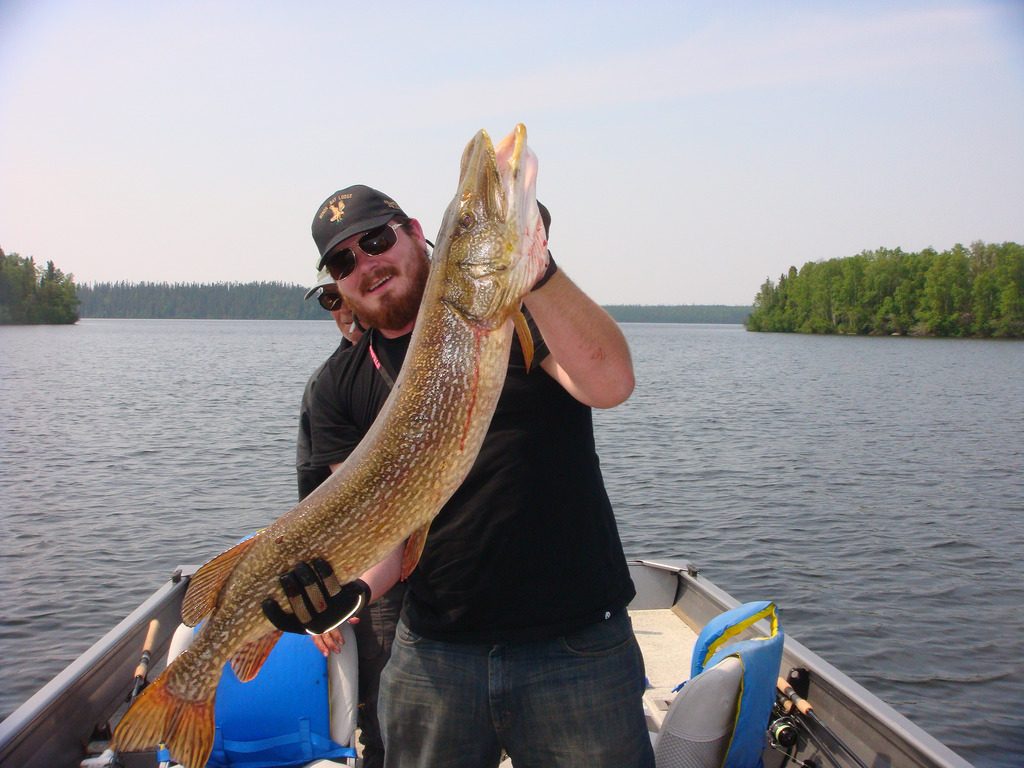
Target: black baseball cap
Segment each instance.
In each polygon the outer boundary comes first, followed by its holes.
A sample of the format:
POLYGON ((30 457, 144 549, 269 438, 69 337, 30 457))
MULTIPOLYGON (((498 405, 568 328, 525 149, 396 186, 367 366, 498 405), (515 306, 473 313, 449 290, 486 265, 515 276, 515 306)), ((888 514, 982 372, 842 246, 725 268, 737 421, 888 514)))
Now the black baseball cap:
POLYGON ((374 229, 385 224, 397 215, 408 218, 404 212, 394 200, 379 191, 364 185, 354 185, 335 192, 321 204, 312 222, 312 235, 318 249, 320 257, 317 266, 318 271, 324 268, 326 257, 337 244, 356 234, 374 229))

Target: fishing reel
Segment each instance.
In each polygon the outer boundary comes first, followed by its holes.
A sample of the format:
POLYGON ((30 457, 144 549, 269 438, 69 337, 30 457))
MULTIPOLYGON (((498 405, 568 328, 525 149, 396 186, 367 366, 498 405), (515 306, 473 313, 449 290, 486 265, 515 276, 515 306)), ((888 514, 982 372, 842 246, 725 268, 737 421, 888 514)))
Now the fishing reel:
POLYGON ((859 768, 869 768, 868 764, 844 741, 815 714, 813 708, 806 698, 809 681, 808 670, 796 668, 790 671, 786 679, 779 678, 776 700, 768 730, 769 746, 786 756, 781 766, 787 766, 790 762, 804 768, 817 768, 821 765, 819 755, 826 757, 831 764, 839 768, 838 756, 843 755, 859 768), (817 754, 803 759, 795 757, 805 746, 817 754))
POLYGON ((785 715, 776 719, 769 725, 768 734, 773 746, 777 746, 788 751, 797 741, 798 734, 796 725, 791 716, 785 715))
POLYGON ((796 755, 800 748, 800 737, 799 724, 794 716, 783 706, 782 700, 777 700, 772 712, 772 718, 767 729, 767 743, 770 748, 784 756, 780 766, 796 765, 805 768, 818 768, 812 757, 810 761, 797 760, 796 755))
POLYGON ((792 765, 801 768, 821 768, 819 761, 814 757, 809 757, 805 759, 798 759, 796 755, 800 749, 798 723, 794 717, 784 712, 778 705, 773 713, 775 717, 768 726, 768 746, 773 750, 780 753, 784 756, 778 767, 783 768, 792 765))

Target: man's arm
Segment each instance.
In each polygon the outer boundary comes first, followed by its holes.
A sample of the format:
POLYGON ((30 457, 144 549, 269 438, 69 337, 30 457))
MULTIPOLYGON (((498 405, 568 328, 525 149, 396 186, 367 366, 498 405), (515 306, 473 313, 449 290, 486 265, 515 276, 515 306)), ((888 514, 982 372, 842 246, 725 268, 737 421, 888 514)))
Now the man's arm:
POLYGON ((560 383, 575 398, 586 405, 599 408, 611 408, 625 401, 633 391, 635 382, 631 358, 627 342, 618 325, 610 315, 579 288, 559 268, 544 285, 527 295, 524 301, 543 336, 550 354, 541 364, 545 371, 560 383))

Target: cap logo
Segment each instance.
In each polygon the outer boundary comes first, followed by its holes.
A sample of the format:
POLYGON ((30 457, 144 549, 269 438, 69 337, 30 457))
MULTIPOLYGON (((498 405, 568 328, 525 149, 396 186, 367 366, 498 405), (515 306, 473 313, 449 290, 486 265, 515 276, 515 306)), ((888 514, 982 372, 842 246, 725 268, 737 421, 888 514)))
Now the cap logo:
POLYGON ((343 217, 345 208, 345 201, 352 198, 353 194, 342 194, 331 198, 321 208, 317 216, 318 220, 323 220, 329 211, 331 215, 329 223, 339 222, 343 217))

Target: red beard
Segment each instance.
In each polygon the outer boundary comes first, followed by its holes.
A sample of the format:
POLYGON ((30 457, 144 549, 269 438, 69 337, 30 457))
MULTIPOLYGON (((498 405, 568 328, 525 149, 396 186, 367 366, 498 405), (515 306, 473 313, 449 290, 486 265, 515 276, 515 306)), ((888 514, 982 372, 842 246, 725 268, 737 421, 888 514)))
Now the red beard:
MULTIPOLYGON (((346 297, 346 301, 350 304, 361 325, 367 328, 374 328, 385 331, 402 329, 414 321, 418 312, 424 291, 430 264, 426 258, 415 259, 409 275, 409 289, 399 294, 392 293, 379 302, 375 302, 373 306, 366 306, 360 299, 353 297, 346 297)), ((365 283, 372 284, 380 279, 383 275, 395 273, 390 269, 384 272, 375 272, 366 276, 365 283)))

